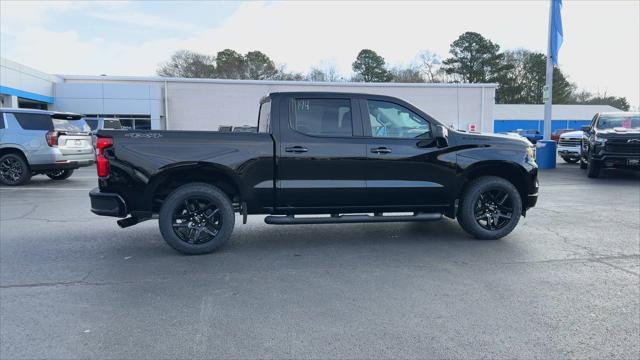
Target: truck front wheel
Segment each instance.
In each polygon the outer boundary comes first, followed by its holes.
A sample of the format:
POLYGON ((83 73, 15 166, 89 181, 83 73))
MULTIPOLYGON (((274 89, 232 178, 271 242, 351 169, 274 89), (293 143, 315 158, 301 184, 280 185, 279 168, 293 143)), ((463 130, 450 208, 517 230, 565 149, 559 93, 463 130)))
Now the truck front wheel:
POLYGON ((600 162, 591 158, 589 158, 587 164, 587 176, 590 178, 598 178, 600 174, 600 170, 601 166, 600 162))
POLYGON ((458 214, 458 221, 462 228, 477 239, 490 240, 502 238, 511 232, 518 223, 522 210, 522 202, 519 192, 513 184, 504 178, 492 176, 484 176, 472 181, 466 188, 463 194, 458 214))
POLYGON ((204 183, 190 183, 182 186, 173 191, 164 201, 159 214, 159 227, 165 241, 172 247, 181 253, 193 255, 210 253, 222 246, 229 238, 234 228, 235 216, 231 202, 228 196, 217 187, 204 183))

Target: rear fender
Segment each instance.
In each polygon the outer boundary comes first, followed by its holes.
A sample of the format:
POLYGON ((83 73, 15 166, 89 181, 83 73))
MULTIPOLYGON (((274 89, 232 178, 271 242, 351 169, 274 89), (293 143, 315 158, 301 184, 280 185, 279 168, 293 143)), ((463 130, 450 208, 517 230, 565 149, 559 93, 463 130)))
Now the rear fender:
POLYGON ((247 193, 242 180, 232 169, 218 164, 203 162, 183 162, 169 165, 161 169, 154 175, 150 177, 149 182, 145 188, 144 199, 145 204, 149 204, 149 210, 153 210, 153 202, 157 193, 162 190, 162 186, 176 177, 187 181, 185 182, 200 182, 214 179, 218 179, 223 182, 228 183, 234 188, 234 192, 241 198, 247 193))

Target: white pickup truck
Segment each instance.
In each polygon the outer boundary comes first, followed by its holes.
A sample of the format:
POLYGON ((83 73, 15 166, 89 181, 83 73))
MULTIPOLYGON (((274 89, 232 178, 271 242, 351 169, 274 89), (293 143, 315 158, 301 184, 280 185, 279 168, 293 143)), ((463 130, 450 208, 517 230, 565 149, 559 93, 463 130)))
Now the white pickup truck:
POLYGON ((558 155, 562 157, 565 162, 569 163, 574 163, 578 162, 580 158, 581 146, 581 142, 584 135, 583 131, 573 131, 564 133, 560 136, 557 149, 558 155))

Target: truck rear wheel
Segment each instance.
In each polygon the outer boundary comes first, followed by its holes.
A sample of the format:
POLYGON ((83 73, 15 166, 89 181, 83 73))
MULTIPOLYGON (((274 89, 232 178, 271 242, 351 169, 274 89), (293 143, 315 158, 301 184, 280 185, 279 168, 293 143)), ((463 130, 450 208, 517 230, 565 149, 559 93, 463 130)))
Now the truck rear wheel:
POLYGON ((172 192, 165 200, 161 208, 159 216, 159 227, 165 241, 172 247, 181 253, 193 255, 210 253, 222 246, 229 238, 233 230, 235 221, 235 214, 230 200, 226 194, 216 187, 205 183, 190 183, 182 186, 172 192))
POLYGON ((571 164, 578 162, 579 160, 579 158, 566 157, 562 157, 563 160, 568 163, 573 163, 571 164))
POLYGON ((72 169, 69 169, 65 170, 53 170, 46 173, 46 176, 53 180, 64 180, 68 178, 73 174, 74 170, 72 169))
POLYGON ((10 153, 0 157, 0 183, 10 186, 16 186, 25 184, 31 179, 31 171, 27 162, 21 155, 14 153, 10 153))
POLYGON ((504 178, 492 176, 484 176, 472 181, 466 188, 463 194, 458 214, 458 221, 462 228, 477 239, 490 240, 502 238, 510 233, 518 223, 522 210, 522 202, 519 192, 513 184, 504 178))

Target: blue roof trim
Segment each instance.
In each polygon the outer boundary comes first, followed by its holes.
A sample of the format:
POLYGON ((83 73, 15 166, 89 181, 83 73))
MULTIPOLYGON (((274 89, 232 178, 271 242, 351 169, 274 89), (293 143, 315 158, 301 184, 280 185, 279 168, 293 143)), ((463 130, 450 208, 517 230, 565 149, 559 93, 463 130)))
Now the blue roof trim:
POLYGON ((13 95, 22 98, 53 104, 55 98, 47 96, 38 94, 17 89, 9 87, 4 86, 0 86, 0 94, 13 95))

